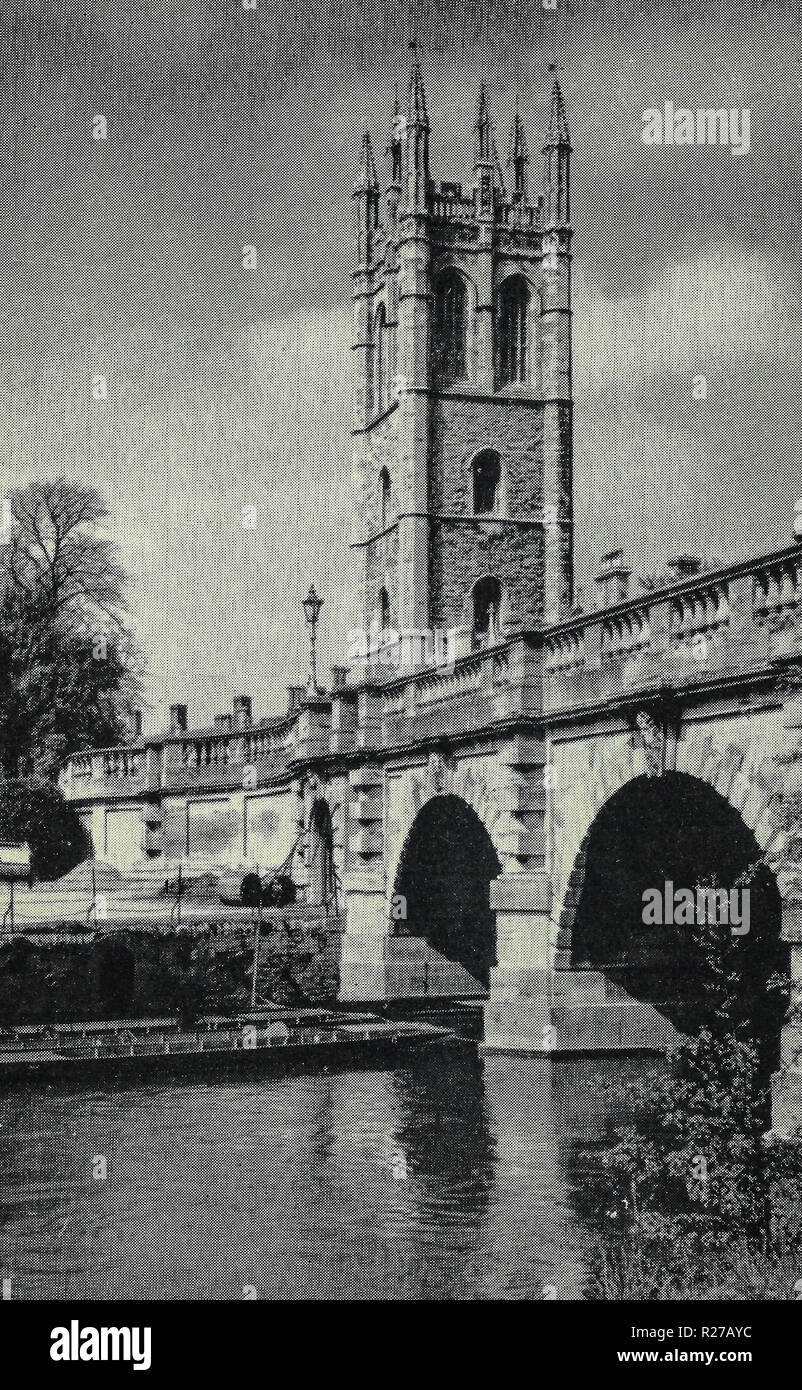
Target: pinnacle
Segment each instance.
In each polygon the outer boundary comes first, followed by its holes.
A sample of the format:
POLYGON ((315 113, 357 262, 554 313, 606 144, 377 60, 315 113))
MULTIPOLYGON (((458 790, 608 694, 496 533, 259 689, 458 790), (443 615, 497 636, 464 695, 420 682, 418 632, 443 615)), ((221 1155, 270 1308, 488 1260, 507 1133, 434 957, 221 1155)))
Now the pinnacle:
POLYGON ((410 123, 414 123, 428 127, 428 119, 425 94, 419 63, 415 60, 410 74, 409 93, 409 112, 408 119, 410 123))
POLYGON ((378 189, 378 184, 369 132, 366 130, 363 135, 358 173, 355 189, 356 193, 371 191, 378 189))
POLYGON ((570 144, 564 102, 559 84, 555 77, 552 91, 550 121, 547 146, 562 145, 570 144))
POLYGON ((513 165, 517 160, 527 164, 529 160, 528 149, 524 129, 518 112, 516 109, 510 144, 510 152, 507 165, 513 165))
POLYGON ((487 95, 485 85, 482 81, 479 91, 477 109, 477 115, 474 127, 475 143, 475 168, 482 164, 493 164, 492 133, 487 104, 487 95))

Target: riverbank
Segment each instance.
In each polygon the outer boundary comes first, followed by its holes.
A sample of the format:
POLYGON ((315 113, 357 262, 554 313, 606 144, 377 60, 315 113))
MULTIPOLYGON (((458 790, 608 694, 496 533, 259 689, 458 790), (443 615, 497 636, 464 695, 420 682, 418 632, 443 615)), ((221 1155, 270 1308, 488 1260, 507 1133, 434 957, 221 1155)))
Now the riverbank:
POLYGON ((726 1250, 690 1260, 674 1244, 647 1255, 628 1240, 602 1243, 590 1256, 590 1273, 585 1292, 587 1298, 594 1301, 799 1301, 802 1297, 802 1274, 798 1252, 792 1248, 767 1254, 743 1241, 734 1240, 726 1250))
MULTIPOLYGON (((0 935, 0 1025, 48 1023, 127 1016, 156 1017, 174 1014, 237 1014, 249 1006, 252 997, 256 936, 255 922, 224 911, 207 912, 205 919, 166 927, 140 922, 123 927, 100 927, 90 931, 34 931, 0 935)), ((338 996, 341 920, 304 907, 264 913, 259 931, 256 996, 290 1007, 333 1004, 338 996)))

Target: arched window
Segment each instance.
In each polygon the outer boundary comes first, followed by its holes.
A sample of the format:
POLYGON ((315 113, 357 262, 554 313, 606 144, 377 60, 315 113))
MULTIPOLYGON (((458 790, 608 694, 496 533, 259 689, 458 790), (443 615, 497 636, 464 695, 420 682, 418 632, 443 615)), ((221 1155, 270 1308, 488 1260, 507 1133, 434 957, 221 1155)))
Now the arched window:
POLYGON ((437 289, 435 323, 435 343, 436 355, 441 376, 446 380, 464 379, 467 375, 467 294, 464 279, 454 270, 446 270, 439 278, 437 289))
POLYGON ((500 458, 494 451, 486 451, 475 459, 472 466, 473 484, 473 511, 475 515, 483 515, 493 513, 499 509, 500 499, 500 458))
POLYGON ((374 322, 373 353, 373 408, 374 414, 380 414, 384 412, 387 401, 386 378, 385 343, 385 311, 384 306, 380 305, 376 313, 374 322))
POLYGON ((495 577, 487 576, 476 583, 473 590, 473 629, 474 637, 482 646, 498 640, 500 631, 499 626, 499 611, 502 594, 500 582, 495 577))
POLYGON ((501 385, 527 382, 529 370, 528 322, 529 290, 524 277, 516 275, 505 281, 500 289, 499 310, 499 360, 501 385))
POLYGON ((380 528, 384 531, 389 524, 391 513, 391 482, 388 470, 385 466, 381 471, 379 477, 380 528))

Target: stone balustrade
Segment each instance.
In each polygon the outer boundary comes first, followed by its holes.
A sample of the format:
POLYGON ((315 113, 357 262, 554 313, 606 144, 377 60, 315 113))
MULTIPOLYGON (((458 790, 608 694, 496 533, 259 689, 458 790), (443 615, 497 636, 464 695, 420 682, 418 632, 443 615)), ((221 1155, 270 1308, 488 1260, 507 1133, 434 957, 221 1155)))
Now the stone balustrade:
POLYGON ((753 594, 753 611, 754 621, 759 624, 778 619, 785 615, 796 615, 802 603, 802 558, 796 552, 781 560, 758 568, 754 575, 753 594))
POLYGON ((73 755, 60 778, 68 798, 86 800, 185 787, 214 789, 241 785, 245 766, 257 769, 257 784, 286 781, 303 762, 358 756, 370 749, 393 748, 495 728, 521 717, 535 720, 635 697, 639 691, 692 688, 706 681, 737 678, 739 670, 752 675, 802 653, 802 548, 795 546, 766 558, 688 577, 590 613, 578 614, 538 631, 517 634, 461 656, 446 665, 377 673, 378 677, 302 703, 282 720, 228 731, 208 730, 73 755))
POLYGON ((710 637, 728 627, 730 622, 730 584, 726 582, 703 586, 681 595, 672 602, 670 612, 671 647, 691 646, 700 636, 710 637))
POLYGON ((475 209, 473 197, 468 197, 446 194, 438 191, 433 194, 431 208, 432 215, 435 219, 469 221, 475 218, 475 209))
POLYGON ((651 631, 648 608, 638 608, 602 623, 600 649, 602 662, 624 661, 635 653, 646 650, 651 644, 651 631))
POLYGON ((542 214, 539 208, 530 206, 523 203, 502 203, 497 208, 497 219, 503 225, 518 228, 535 230, 542 226, 542 214))
POLYGON ((207 783, 213 787, 242 786, 245 767, 285 769, 290 763, 295 742, 295 717, 273 725, 251 727, 224 732, 166 735, 162 739, 72 755, 60 774, 60 785, 69 799, 94 799, 106 796, 134 795, 166 789, 178 790, 182 787, 202 787, 207 783))

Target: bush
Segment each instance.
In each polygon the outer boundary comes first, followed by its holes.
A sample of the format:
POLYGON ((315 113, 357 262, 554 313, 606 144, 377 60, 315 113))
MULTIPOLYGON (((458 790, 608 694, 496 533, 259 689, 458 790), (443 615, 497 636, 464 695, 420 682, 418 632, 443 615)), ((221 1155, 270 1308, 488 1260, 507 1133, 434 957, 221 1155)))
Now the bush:
MULTIPOLYGON (((592 1261, 588 1293, 599 1298, 788 1297, 788 1278, 802 1260, 802 1135, 785 1140, 767 1132, 770 1122, 770 1097, 765 1052, 751 1034, 754 1020, 743 1008, 737 942, 704 923, 698 941, 706 961, 709 1026, 670 1053, 668 1068, 629 1085, 615 1083, 608 1089, 630 1121, 615 1128, 615 1142, 596 1155, 583 1200, 602 1235, 592 1261)), ((789 979, 776 975, 767 982, 767 993, 789 994, 789 979)))
POLYGON ((91 852, 88 837, 75 811, 65 800, 59 789, 47 780, 36 778, 0 779, 0 840, 27 841, 31 851, 33 876, 40 880, 52 880, 67 872, 91 852))

